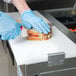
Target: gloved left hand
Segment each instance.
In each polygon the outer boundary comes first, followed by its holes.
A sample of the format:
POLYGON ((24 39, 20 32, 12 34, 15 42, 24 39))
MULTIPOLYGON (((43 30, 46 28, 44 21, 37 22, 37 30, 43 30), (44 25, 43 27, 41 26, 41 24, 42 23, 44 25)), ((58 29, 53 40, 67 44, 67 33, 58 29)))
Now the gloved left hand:
POLYGON ((50 26, 42 19, 34 14, 32 10, 27 10, 23 12, 21 16, 22 20, 22 25, 26 27, 28 29, 34 28, 35 30, 41 33, 48 34, 50 31, 50 26))
POLYGON ((18 23, 12 18, 6 14, 2 12, 0 12, 0 39, 4 40, 8 40, 16 38, 20 33, 21 32, 20 25, 19 23, 18 23))

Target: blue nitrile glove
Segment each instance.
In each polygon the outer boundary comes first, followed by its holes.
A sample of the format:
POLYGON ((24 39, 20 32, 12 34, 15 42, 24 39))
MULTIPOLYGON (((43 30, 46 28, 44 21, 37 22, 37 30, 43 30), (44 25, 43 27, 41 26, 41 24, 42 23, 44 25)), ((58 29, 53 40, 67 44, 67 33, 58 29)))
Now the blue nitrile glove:
POLYGON ((16 38, 20 33, 21 32, 20 25, 19 23, 18 23, 12 18, 6 14, 2 12, 0 12, 0 39, 4 40, 8 40, 16 38))
POLYGON ((28 29, 34 28, 36 30, 41 33, 43 33, 48 34, 50 31, 50 27, 49 26, 45 21, 34 14, 33 11, 29 10, 26 11, 25 10, 21 16, 22 20, 22 25, 26 27, 28 29))

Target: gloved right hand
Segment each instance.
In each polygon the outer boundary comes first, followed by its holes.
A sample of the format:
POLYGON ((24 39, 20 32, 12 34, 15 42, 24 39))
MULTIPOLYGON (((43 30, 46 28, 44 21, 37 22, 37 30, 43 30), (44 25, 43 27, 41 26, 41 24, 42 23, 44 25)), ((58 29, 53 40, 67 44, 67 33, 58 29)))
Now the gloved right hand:
POLYGON ((23 12, 21 16, 22 21, 22 25, 28 29, 29 29, 33 28, 40 33, 48 34, 50 31, 50 26, 41 18, 35 15, 32 10, 27 10, 23 12))
POLYGON ((19 23, 18 23, 12 18, 6 14, 2 12, 0 12, 0 39, 4 40, 8 40, 16 38, 20 33, 21 32, 20 25, 19 23))

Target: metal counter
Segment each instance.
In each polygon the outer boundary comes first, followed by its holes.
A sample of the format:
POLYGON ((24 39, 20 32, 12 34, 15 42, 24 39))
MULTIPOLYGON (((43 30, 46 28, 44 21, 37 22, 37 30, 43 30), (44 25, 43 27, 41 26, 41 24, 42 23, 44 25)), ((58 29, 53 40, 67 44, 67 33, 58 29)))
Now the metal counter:
POLYGON ((50 67, 48 66, 48 62, 44 62, 35 64, 27 65, 28 66, 24 65, 21 65, 22 73, 23 71, 23 76, 76 76, 76 58, 68 58, 70 59, 65 59, 65 61, 63 65, 56 66, 50 67))

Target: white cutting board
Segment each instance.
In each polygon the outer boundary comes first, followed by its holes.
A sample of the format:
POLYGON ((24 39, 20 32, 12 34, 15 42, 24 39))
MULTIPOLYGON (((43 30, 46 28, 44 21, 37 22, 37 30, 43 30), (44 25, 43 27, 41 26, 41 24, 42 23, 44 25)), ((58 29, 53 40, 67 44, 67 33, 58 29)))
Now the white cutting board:
MULTIPOLYGON (((26 39, 26 37, 24 37, 21 35, 17 38, 14 40, 9 40, 9 44, 10 44, 12 50, 18 65, 20 65, 25 64, 25 65, 37 63, 41 62, 48 61, 48 54, 60 52, 64 52, 66 57, 66 58, 75 57, 76 57, 76 44, 75 44, 62 33, 54 26, 52 27, 53 31, 53 35, 51 39, 44 41, 30 41, 26 39)), ((26 36, 26 32, 25 35, 26 36)))

